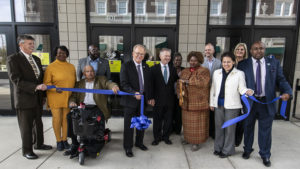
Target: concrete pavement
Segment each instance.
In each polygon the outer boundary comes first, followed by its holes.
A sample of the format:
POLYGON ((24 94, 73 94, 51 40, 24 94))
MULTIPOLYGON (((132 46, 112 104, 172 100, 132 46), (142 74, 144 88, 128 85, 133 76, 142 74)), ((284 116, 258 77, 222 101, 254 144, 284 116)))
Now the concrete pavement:
MULTIPOLYGON (((181 136, 176 135, 172 135, 171 138, 173 145, 166 145, 163 141, 157 146, 152 146, 151 143, 153 138, 152 133, 152 125, 146 132, 144 142, 149 149, 146 153, 133 147, 134 158, 130 158, 126 157, 122 147, 123 125, 123 118, 113 118, 109 121, 108 126, 112 131, 112 141, 105 146, 100 155, 97 159, 86 158, 84 166, 80 166, 77 159, 70 159, 62 155, 63 152, 56 151, 56 144, 54 134, 51 125, 51 117, 43 117, 44 127, 45 143, 52 145, 55 149, 48 151, 34 151, 40 157, 36 160, 28 160, 21 155, 21 140, 17 120, 15 116, 0 116, 0 132, 1 136, 0 153, 0 169, 31 169, 35 168, 44 169, 73 169, 82 168, 121 169, 262 169, 266 168, 262 163, 258 153, 257 132, 255 136, 254 151, 251 155, 250 159, 245 160, 241 157, 243 150, 241 146, 236 149, 236 154, 228 158, 222 159, 213 155, 213 140, 209 139, 206 143, 202 144, 200 150, 196 152, 192 152, 189 145, 181 146, 181 136)), ((273 122, 273 141, 272 146, 271 169, 295 169, 300 168, 300 122, 280 121, 273 122)))

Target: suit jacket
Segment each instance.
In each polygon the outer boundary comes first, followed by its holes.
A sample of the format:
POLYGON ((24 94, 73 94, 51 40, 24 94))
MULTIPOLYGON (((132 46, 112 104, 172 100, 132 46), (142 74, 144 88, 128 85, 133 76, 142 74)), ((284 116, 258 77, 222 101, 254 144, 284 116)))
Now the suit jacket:
MULTIPOLYGON (((264 85, 265 93, 266 100, 267 102, 273 100, 276 96, 276 86, 279 87, 279 88, 282 93, 286 93, 292 96, 292 90, 289 84, 284 77, 282 69, 278 60, 272 57, 265 57, 266 71, 265 87, 264 85)), ((254 78, 252 59, 250 56, 249 58, 242 61, 238 63, 238 69, 242 70, 245 74, 247 87, 253 90, 255 90, 255 76, 254 78)), ((269 114, 274 116, 276 112, 276 103, 272 103, 267 105, 269 114)), ((253 102, 252 100, 249 100, 250 105, 252 106, 253 102)))
POLYGON ((170 72, 169 78, 167 84, 165 84, 164 78, 161 69, 161 64, 158 64, 151 67, 151 74, 152 90, 151 99, 155 99, 155 106, 164 106, 168 105, 169 106, 173 106, 174 104, 174 99, 170 99, 175 97, 175 89, 174 87, 176 80, 177 82, 178 76, 175 68, 169 64, 168 69, 169 67, 169 74, 170 72))
MULTIPOLYGON (((210 71, 210 78, 212 79, 213 74, 215 70, 220 69, 222 67, 221 62, 219 59, 215 58, 214 59, 214 60, 212 64, 212 69, 210 71)), ((208 68, 209 70, 209 63, 207 58, 205 56, 204 60, 204 64, 203 62, 202 66, 208 68)))
POLYGON ((13 85, 15 109, 23 109, 32 108, 43 105, 43 97, 45 97, 45 92, 39 91, 35 91, 37 85, 43 83, 43 71, 40 59, 36 56, 32 55, 33 58, 37 65, 40 72, 40 74, 38 78, 37 79, 31 65, 24 54, 22 52, 18 52, 9 56, 7 59, 7 66, 9 79, 10 79, 13 85))
MULTIPOLYGON (((227 109, 238 109, 242 108, 242 106, 241 102, 240 95, 244 94, 248 89, 246 87, 245 76, 243 71, 238 70, 234 67, 233 69, 228 76, 225 83, 225 88, 224 107, 227 109)), ((219 69, 214 72, 213 77, 212 83, 210 91, 210 106, 214 107, 218 107, 218 100, 223 76, 222 69, 219 69)))
MULTIPOLYGON (((106 119, 110 118, 111 115, 107 107, 107 95, 97 94, 93 94, 93 97, 95 102, 97 106, 103 113, 106 119)), ((117 84, 109 81, 107 79, 105 76, 96 76, 94 82, 94 89, 105 89, 110 90, 117 84)), ((84 102, 85 97, 85 93, 77 92, 72 92, 72 94, 69 100, 69 102, 74 102, 78 105, 82 102, 84 102)), ((85 89, 85 86, 86 82, 84 78, 76 83, 75 88, 81 88, 85 89)))
MULTIPOLYGON (((131 60, 127 62, 122 64, 121 68, 120 77, 120 83, 122 91, 126 92, 131 93, 139 92, 139 84, 138 73, 135 64, 133 60, 131 60)), ((145 101, 152 97, 150 96, 151 92, 151 85, 150 80, 151 74, 150 69, 147 64, 142 62, 143 75, 144 79, 144 93, 145 101)), ((130 96, 126 95, 128 96, 122 96, 121 99, 120 104, 127 107, 136 108, 140 103, 139 99, 138 101, 134 96, 130 96)))
MULTIPOLYGON (((109 66, 109 61, 103 58, 99 57, 98 68, 98 69, 95 75, 98 76, 106 76, 106 77, 109 81, 111 78, 111 74, 109 66)), ((78 80, 82 79, 84 78, 83 71, 85 66, 90 65, 89 62, 89 55, 88 57, 80 59, 77 68, 77 76, 78 80)))

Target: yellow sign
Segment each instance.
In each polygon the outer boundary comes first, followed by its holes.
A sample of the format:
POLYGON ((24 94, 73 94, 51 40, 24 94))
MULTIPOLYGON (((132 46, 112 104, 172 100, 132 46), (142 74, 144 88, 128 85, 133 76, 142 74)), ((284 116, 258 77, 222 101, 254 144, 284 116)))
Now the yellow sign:
POLYGON ((41 64, 44 65, 49 65, 50 61, 49 53, 35 52, 32 53, 32 54, 39 57, 41 61, 41 64))
POLYGON ((109 60, 109 62, 110 72, 119 73, 121 69, 121 60, 109 60))
POLYGON ((146 62, 150 68, 151 67, 155 65, 155 64, 159 64, 161 62, 159 61, 146 61, 146 62))

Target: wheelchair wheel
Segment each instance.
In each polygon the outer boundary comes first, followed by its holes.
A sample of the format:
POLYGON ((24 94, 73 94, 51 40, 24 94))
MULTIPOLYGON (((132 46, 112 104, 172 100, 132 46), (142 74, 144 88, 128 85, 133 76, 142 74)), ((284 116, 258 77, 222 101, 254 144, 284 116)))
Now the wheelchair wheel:
POLYGON ((84 152, 80 152, 79 155, 79 161, 80 165, 83 165, 84 164, 85 156, 84 152))

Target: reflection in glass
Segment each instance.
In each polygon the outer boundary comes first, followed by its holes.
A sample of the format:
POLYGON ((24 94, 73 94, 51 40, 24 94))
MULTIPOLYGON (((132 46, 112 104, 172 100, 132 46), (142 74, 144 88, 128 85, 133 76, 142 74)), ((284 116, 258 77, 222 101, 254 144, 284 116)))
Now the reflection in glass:
POLYGON ((135 13, 136 11, 135 19, 135 23, 140 24, 176 24, 177 10, 177 0, 136 0, 135 3, 135 13))
POLYGON ((122 23, 126 24, 131 23, 131 8, 130 8, 132 0, 89 0, 89 5, 90 23, 103 23, 118 24, 122 24, 122 23))
POLYGON ((10 0, 1 0, 0 3, 0 22, 10 22, 11 20, 11 11, 10 0))
POLYGON ((296 18, 298 1, 296 0, 283 0, 279 1, 275 0, 266 0, 262 1, 258 1, 256 5, 256 11, 255 24, 258 25, 295 25, 296 23, 296 18))
POLYGON ((99 36, 99 45, 100 55, 103 59, 104 58, 111 60, 123 60, 123 36, 99 36))
MULTIPOLYGON (((210 0, 209 19, 209 24, 214 25, 230 25, 231 23, 230 19, 229 18, 228 13, 231 11, 227 11, 230 9, 229 4, 230 1, 224 0, 210 0)), ((251 23, 252 13, 252 6, 253 0, 246 0, 246 8, 245 23, 243 24, 248 25, 252 24, 251 23)))
POLYGON ((0 106, 0 110, 3 109, 9 110, 12 109, 11 100, 10 88, 9 79, 0 79, 0 101, 1 99, 0 106))
POLYGON ((0 67, 1 65, 0 70, 0 72, 7 72, 6 64, 7 54, 7 49, 6 38, 5 34, 0 34, 0 67))
POLYGON ((265 52, 265 56, 272 56, 279 60, 281 64, 282 67, 283 65, 284 59, 285 47, 285 43, 286 39, 283 37, 276 37, 272 38, 268 37, 264 37, 260 39, 266 46, 265 52))
POLYGON ((159 55, 160 49, 164 48, 168 48, 167 37, 143 37, 143 43, 146 47, 146 51, 145 60, 156 61, 156 60, 160 60, 159 57, 159 55))
POLYGON ((15 0, 15 13, 16 21, 19 22, 53 22, 54 20, 54 16, 53 1, 51 0, 15 0))
POLYGON ((227 52, 225 51, 230 51, 230 38, 228 37, 216 37, 215 55, 215 57, 220 59, 222 53, 227 52))

